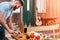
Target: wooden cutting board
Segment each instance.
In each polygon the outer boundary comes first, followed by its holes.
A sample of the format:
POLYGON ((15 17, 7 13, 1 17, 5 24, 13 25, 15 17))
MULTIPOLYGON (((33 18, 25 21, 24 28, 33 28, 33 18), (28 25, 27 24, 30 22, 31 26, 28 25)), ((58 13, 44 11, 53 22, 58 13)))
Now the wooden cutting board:
POLYGON ((27 36, 21 33, 20 35, 22 35, 22 37, 18 37, 18 35, 14 33, 15 34, 10 35, 17 40, 27 40, 26 37, 27 36))

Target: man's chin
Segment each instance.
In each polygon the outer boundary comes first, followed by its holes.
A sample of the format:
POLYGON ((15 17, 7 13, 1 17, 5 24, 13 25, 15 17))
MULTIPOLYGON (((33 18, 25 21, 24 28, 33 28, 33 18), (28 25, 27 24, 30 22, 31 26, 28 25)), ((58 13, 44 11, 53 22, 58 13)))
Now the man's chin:
POLYGON ((15 10, 19 8, 17 8, 12 9, 15 10))
POLYGON ((13 10, 16 10, 18 8, 14 7, 13 10))
POLYGON ((14 6, 13 10, 19 9, 15 7, 14 6))
POLYGON ((12 9, 15 11, 17 9, 12 9))

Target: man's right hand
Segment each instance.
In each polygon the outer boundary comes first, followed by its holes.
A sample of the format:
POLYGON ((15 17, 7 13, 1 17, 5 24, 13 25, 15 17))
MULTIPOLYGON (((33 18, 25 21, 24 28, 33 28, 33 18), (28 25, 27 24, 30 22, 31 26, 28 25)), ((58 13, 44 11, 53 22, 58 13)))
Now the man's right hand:
POLYGON ((14 33, 14 30, 9 30, 9 33, 12 34, 14 33))

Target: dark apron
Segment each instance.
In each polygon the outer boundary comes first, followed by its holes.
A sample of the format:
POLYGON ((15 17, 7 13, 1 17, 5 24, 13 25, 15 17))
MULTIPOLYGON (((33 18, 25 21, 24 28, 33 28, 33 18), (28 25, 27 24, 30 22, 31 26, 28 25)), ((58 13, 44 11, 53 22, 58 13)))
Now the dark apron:
POLYGON ((1 25, 0 28, 0 40, 4 40, 5 36, 5 31, 3 27, 1 25))

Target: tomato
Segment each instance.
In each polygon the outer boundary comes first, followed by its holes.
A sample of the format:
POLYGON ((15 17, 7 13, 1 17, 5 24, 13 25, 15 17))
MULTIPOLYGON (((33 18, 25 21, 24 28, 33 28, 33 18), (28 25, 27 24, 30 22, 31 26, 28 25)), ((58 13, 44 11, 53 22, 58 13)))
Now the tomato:
POLYGON ((40 40, 40 36, 38 34, 35 38, 35 40, 40 40))
POLYGON ((30 36, 30 38, 34 38, 35 37, 34 33, 31 33, 30 36))

